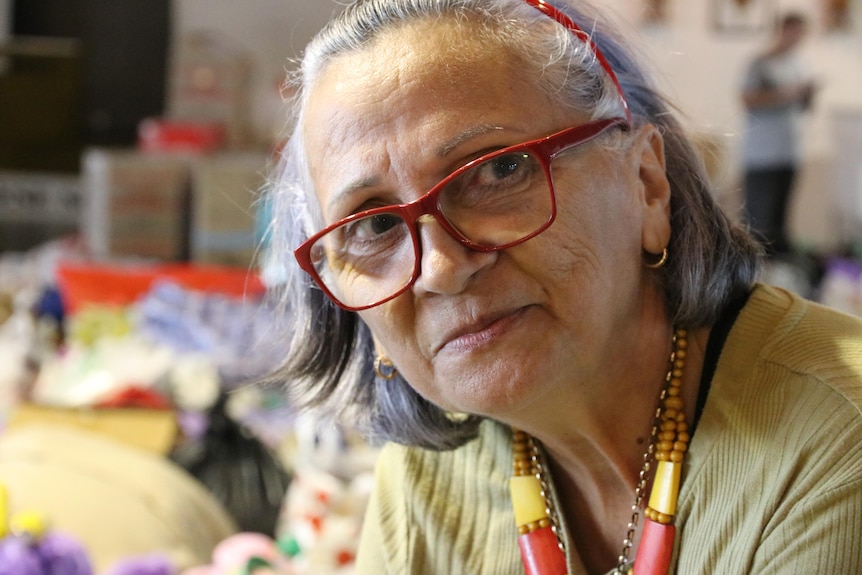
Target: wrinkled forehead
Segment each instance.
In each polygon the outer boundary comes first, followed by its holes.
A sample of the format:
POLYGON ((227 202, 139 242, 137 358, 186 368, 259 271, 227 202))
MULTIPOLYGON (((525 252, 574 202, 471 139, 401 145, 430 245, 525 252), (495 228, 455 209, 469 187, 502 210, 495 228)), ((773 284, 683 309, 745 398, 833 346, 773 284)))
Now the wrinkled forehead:
POLYGON ((458 109, 466 98, 475 99, 484 92, 480 87, 501 88, 512 82, 522 82, 530 75, 522 61, 503 45, 502 41, 478 32, 475 23, 450 19, 434 20, 426 18, 387 29, 361 48, 344 53, 331 59, 307 88, 301 128, 305 142, 338 142, 341 138, 335 130, 355 127, 358 122, 378 122, 382 117, 394 117, 413 106, 422 106, 428 112, 441 106, 458 109))
POLYGON ((331 69, 337 66, 339 75, 344 77, 343 85, 348 78, 355 83, 357 76, 371 76, 374 82, 403 80, 405 75, 421 79, 424 67, 437 62, 445 63, 454 74, 465 66, 475 67, 485 60, 490 62, 512 57, 511 49, 506 47, 502 36, 489 29, 488 24, 480 22, 477 17, 459 18, 452 16, 426 17, 393 24, 376 32, 372 38, 360 47, 330 56, 314 78, 305 78, 312 84, 306 87, 312 92, 316 90, 323 79, 331 80, 331 69), (356 69, 358 74, 344 74, 348 69, 356 69))

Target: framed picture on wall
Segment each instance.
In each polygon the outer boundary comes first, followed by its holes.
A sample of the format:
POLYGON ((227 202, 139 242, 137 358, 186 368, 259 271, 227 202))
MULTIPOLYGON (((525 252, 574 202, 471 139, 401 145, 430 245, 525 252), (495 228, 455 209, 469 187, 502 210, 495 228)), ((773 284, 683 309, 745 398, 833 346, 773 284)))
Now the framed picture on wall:
POLYGON ((768 30, 774 23, 776 7, 775 0, 712 0, 712 9, 713 27, 720 32, 757 32, 768 30))
POLYGON ((645 0, 645 4, 642 17, 643 23, 649 25, 663 25, 668 23, 668 8, 667 6, 668 0, 645 0))
POLYGON ((850 0, 827 0, 823 3, 825 27, 828 32, 846 32, 851 29, 850 0))

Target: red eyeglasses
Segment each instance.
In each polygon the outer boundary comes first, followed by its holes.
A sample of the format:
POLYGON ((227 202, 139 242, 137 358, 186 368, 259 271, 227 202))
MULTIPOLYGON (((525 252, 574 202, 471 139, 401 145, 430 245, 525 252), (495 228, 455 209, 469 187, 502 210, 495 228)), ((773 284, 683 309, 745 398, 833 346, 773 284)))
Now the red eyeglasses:
POLYGON ((420 275, 421 245, 416 220, 429 214, 458 242, 474 251, 489 252, 511 248, 541 233, 554 221, 557 209, 550 163, 558 154, 593 139, 613 126, 627 126, 623 118, 612 118, 569 128, 552 135, 495 151, 461 166, 421 197, 410 203, 376 208, 354 214, 325 228, 300 245, 294 252, 298 263, 333 301, 346 310, 357 311, 370 308, 395 298, 409 288, 420 275))
POLYGON ((420 275, 421 245, 416 221, 423 216, 431 216, 455 239, 467 248, 482 252, 493 252, 513 247, 543 232, 555 219, 557 209, 550 162, 562 152, 589 141, 614 126, 627 127, 631 121, 631 115, 618 79, 603 55, 587 34, 567 16, 542 0, 524 0, 564 26, 594 51, 597 60, 613 82, 619 94, 626 117, 601 120, 566 129, 551 135, 492 152, 463 165, 414 202, 365 210, 338 221, 310 237, 293 251, 298 263, 336 304, 349 311, 360 311, 385 303, 406 291, 420 275))

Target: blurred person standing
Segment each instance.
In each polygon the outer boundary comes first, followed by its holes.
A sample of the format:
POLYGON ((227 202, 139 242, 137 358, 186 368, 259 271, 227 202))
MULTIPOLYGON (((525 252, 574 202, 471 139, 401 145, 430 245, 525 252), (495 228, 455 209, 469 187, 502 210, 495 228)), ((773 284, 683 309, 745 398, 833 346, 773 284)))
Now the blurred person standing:
POLYGON ((801 152, 799 126, 803 113, 811 107, 816 87, 798 54, 797 48, 806 35, 808 24, 805 16, 797 12, 789 12, 779 20, 774 39, 767 50, 753 58, 746 71, 742 89, 742 100, 746 110, 746 132, 743 152, 745 215, 752 232, 764 242, 768 254, 772 256, 788 253, 792 249, 787 233, 787 210, 799 165, 801 152))

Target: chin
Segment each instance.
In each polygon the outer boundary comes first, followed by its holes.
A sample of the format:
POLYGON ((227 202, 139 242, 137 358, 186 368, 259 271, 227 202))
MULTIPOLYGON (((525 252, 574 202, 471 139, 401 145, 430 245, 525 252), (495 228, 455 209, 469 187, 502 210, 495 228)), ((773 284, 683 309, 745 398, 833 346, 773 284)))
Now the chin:
POLYGON ((438 403, 450 411, 470 413, 495 419, 506 419, 506 415, 525 408, 537 398, 545 383, 545 378, 526 371, 523 363, 511 362, 500 362, 489 366, 478 367, 472 370, 465 370, 437 378, 442 381, 437 388, 444 401, 438 403))

